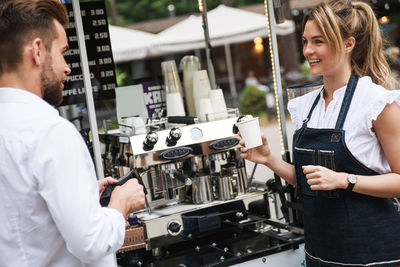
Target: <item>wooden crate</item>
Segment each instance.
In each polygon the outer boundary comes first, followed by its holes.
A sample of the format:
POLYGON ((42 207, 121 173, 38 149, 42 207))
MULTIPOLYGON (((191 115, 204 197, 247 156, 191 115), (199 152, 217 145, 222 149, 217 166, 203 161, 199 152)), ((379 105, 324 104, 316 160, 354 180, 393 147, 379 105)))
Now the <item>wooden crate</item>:
POLYGON ((117 252, 118 253, 135 250, 138 249, 147 247, 146 246, 146 237, 145 230, 144 226, 135 226, 134 228, 130 228, 126 229, 124 244, 123 245, 117 252))

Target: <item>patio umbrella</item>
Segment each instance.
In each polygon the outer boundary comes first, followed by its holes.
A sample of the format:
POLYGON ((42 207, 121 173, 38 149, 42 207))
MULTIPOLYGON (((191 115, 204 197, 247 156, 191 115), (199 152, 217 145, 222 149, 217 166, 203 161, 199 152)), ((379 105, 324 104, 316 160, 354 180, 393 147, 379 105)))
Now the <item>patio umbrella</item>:
POLYGON ((157 40, 156 35, 154 34, 127 28, 110 25, 109 26, 110 37, 114 60, 117 63, 136 60, 142 59, 147 57, 151 48, 156 44, 157 40))

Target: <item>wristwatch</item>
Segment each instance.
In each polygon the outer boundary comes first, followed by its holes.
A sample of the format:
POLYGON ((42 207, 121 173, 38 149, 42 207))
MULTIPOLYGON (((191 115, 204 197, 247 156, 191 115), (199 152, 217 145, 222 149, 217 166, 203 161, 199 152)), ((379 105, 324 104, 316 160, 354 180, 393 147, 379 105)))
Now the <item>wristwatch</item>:
POLYGON ((356 175, 352 174, 349 174, 347 177, 348 184, 347 191, 351 192, 353 189, 357 181, 357 179, 356 175))

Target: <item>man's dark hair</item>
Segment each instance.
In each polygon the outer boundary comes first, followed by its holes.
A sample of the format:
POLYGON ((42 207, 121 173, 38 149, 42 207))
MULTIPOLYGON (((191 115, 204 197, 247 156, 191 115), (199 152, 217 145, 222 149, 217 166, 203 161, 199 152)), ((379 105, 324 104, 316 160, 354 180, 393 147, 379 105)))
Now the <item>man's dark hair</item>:
POLYGON ((62 25, 66 27, 68 23, 68 16, 65 6, 57 0, 0 0, 0 75, 7 72, 15 71, 22 60, 23 47, 27 41, 36 37, 41 38, 46 49, 49 51, 53 40, 58 37, 56 31, 54 20, 58 21, 62 25))

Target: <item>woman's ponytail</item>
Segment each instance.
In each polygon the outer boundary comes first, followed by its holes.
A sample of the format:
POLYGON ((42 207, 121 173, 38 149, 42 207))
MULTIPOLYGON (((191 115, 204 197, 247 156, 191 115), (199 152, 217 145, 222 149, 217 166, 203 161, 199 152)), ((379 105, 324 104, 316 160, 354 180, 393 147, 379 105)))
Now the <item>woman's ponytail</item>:
POLYGON ((374 82, 388 89, 394 89, 396 82, 392 76, 390 68, 384 55, 382 49, 383 41, 378 21, 372 9, 368 4, 361 2, 354 2, 352 5, 354 16, 351 29, 356 40, 356 45, 352 53, 351 62, 353 70, 360 76, 370 76, 373 81, 374 82))

